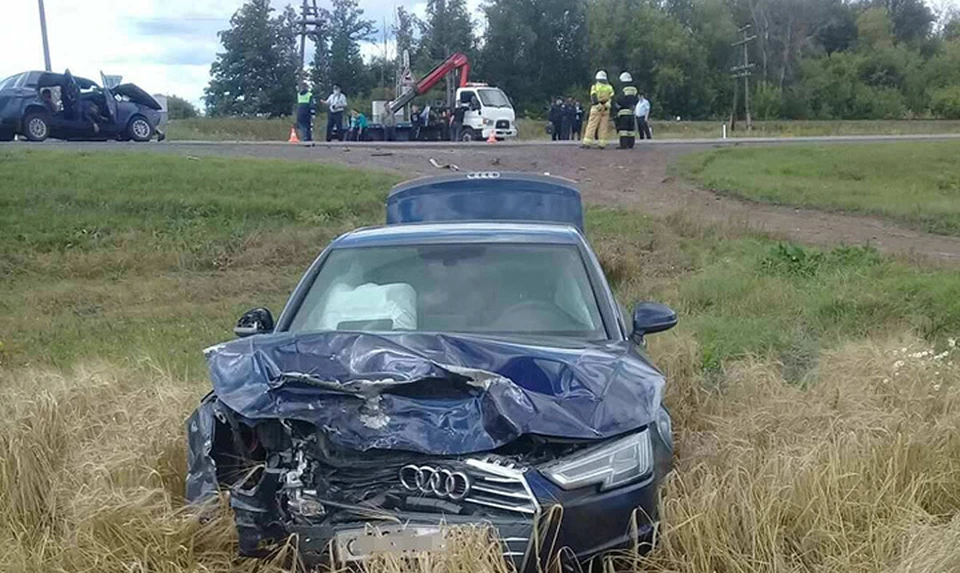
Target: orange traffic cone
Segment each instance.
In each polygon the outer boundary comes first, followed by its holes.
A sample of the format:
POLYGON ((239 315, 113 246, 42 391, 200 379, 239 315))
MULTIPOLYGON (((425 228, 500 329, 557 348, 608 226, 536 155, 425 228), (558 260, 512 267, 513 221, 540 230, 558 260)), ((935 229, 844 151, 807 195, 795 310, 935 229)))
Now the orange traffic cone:
POLYGON ((289 143, 293 144, 300 143, 300 141, 297 135, 295 127, 291 127, 290 137, 289 138, 288 143, 289 143))
POLYGON ((495 130, 491 130, 490 134, 487 140, 485 141, 489 144, 493 144, 497 143, 497 140, 495 136, 495 130))

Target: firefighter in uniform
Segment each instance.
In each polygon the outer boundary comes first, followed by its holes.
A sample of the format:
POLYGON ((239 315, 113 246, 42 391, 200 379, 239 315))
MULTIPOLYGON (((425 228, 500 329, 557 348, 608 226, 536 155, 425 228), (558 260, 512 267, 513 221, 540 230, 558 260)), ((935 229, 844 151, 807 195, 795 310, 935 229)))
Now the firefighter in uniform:
POLYGON ((297 122, 302 141, 307 142, 312 141, 312 119, 315 112, 315 103, 313 93, 305 83, 301 83, 298 93, 297 118, 297 122))
POLYGON ((596 83, 592 86, 590 91, 591 107, 586 132, 583 137, 583 147, 591 147, 596 140, 600 150, 605 147, 609 130, 610 113, 612 100, 615 94, 614 88, 609 84, 606 72, 602 70, 596 73, 596 83))
POLYGON ((639 93, 637 88, 632 85, 633 79, 630 73, 625 72, 620 75, 620 81, 623 85, 621 94, 616 101, 616 124, 620 143, 619 149, 633 149, 636 141, 636 121, 635 110, 639 100, 639 93))

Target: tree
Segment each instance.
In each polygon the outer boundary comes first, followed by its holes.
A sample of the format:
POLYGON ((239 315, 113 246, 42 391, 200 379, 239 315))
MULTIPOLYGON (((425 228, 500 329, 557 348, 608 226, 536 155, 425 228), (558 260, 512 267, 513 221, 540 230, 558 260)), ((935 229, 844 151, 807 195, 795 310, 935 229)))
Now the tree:
POLYGON ((417 45, 416 33, 417 29, 423 26, 422 22, 412 13, 399 6, 396 12, 396 18, 392 30, 396 43, 398 59, 402 58, 404 51, 408 51, 411 55, 416 51, 417 45))
POLYGON ((894 39, 891 20, 887 9, 883 7, 871 7, 860 14, 857 19, 858 37, 862 49, 869 50, 891 47, 894 39))
POLYGON ((473 24, 468 12, 465 0, 427 0, 426 21, 420 23, 421 33, 421 57, 426 60, 432 65, 437 64, 456 52, 471 52, 475 43, 473 33, 473 24))
POLYGON ((172 120, 187 119, 198 117, 198 110, 192 103, 185 99, 174 95, 167 95, 167 107, 168 119, 172 120))
MULTIPOLYGON (((329 84, 340 86, 346 92, 356 94, 366 94, 371 86, 360 51, 360 42, 370 40, 375 32, 374 22, 363 18, 364 11, 358 7, 358 0, 332 0, 332 9, 330 13, 330 40, 326 60, 329 64, 329 84)), ((320 56, 315 56, 315 62, 320 56)))
POLYGON ((925 39, 930 33, 935 17, 932 10, 921 0, 884 0, 883 5, 887 9, 892 23, 892 30, 894 35, 899 42, 914 42, 925 39))
POLYGON ((487 23, 483 45, 478 64, 479 74, 485 80, 497 84, 524 107, 540 110, 550 98, 579 89, 585 89, 590 80, 587 55, 587 0, 527 0, 523 2, 512 0, 490 0, 484 8, 487 23))
POLYGON ((204 100, 211 115, 264 115, 277 116, 290 114, 295 104, 297 76, 300 67, 296 41, 296 15, 289 6, 278 16, 273 18, 269 0, 248 0, 231 18, 230 29, 220 32, 219 36, 224 48, 211 67, 211 81, 205 92, 204 100))

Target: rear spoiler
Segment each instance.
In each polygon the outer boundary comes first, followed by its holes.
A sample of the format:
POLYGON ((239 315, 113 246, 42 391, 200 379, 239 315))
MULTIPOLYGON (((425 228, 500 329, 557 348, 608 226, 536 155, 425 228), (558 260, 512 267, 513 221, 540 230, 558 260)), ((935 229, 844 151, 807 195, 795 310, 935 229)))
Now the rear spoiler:
POLYGON ((487 172, 425 178, 415 180, 395 186, 387 198, 387 225, 430 222, 485 221, 520 221, 553 223, 570 225, 583 232, 583 211, 580 192, 573 181, 557 177, 516 173, 487 172))

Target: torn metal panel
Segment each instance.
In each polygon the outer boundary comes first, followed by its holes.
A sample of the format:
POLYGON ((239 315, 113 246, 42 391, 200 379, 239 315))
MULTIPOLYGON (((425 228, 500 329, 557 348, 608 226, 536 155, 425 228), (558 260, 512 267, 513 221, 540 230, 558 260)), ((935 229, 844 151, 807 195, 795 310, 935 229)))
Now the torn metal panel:
POLYGON ((438 455, 459 455, 493 450, 528 434, 574 439, 597 439, 613 437, 655 421, 660 405, 664 377, 625 341, 585 342, 558 341, 552 346, 461 335, 410 333, 390 334, 326 333, 250 337, 214 347, 206 353, 216 395, 223 404, 247 420, 279 419, 304 421, 322 429, 333 445, 354 450, 400 450, 438 455))

